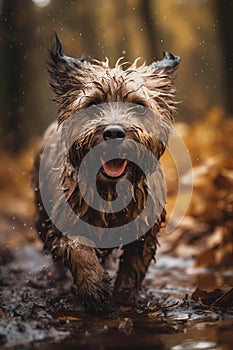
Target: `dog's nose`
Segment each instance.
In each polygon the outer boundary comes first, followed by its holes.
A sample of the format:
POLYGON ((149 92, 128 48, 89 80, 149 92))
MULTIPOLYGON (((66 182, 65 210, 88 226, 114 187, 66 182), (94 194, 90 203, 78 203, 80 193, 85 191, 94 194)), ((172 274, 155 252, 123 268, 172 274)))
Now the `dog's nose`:
POLYGON ((109 125, 104 129, 103 133, 103 137, 105 141, 107 140, 114 139, 123 140, 125 136, 125 132, 122 126, 118 125, 109 125))

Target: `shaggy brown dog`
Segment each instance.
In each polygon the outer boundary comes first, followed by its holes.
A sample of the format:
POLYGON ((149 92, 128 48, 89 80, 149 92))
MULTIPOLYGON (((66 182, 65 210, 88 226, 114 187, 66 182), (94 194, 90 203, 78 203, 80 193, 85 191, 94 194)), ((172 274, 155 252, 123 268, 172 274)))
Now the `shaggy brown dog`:
POLYGON ((55 259, 69 268, 83 304, 89 309, 100 310, 108 304, 112 289, 109 275, 106 270, 106 266, 114 247, 122 245, 122 254, 120 258, 119 267, 113 291, 116 296, 124 290, 133 293, 139 289, 151 261, 155 256, 157 241, 156 237, 161 224, 165 219, 165 192, 162 173, 157 162, 164 151, 166 146, 175 108, 174 72, 180 61, 179 57, 168 53, 164 53, 164 58, 151 64, 138 66, 137 61, 124 69, 125 65, 118 62, 114 68, 110 68, 107 60, 102 62, 85 58, 80 59, 68 57, 63 54, 60 41, 57 37, 50 53, 49 70, 51 86, 55 94, 55 100, 58 104, 58 122, 50 127, 39 147, 33 171, 33 184, 35 191, 35 200, 38 211, 37 230, 47 249, 55 259), (111 204, 118 198, 119 188, 122 180, 128 180, 132 187, 124 189, 126 193, 130 192, 132 197, 122 210, 106 211, 102 202, 98 209, 94 205, 96 198, 95 189, 107 205, 111 204), (88 175, 88 170, 81 183, 87 197, 84 198, 78 179, 79 169, 84 158, 97 145, 101 147, 99 156, 94 155, 93 160, 100 158, 99 170, 93 162, 93 170, 89 171, 96 174, 94 181, 88 175), (84 224, 82 232, 76 232, 77 236, 68 232, 75 227, 76 222, 84 224), (146 205, 150 211, 136 222, 136 218, 142 213, 146 205), (125 225, 132 224, 133 232, 130 237, 125 225), (46 206, 41 192, 46 193, 49 205, 46 206), (70 210, 75 214, 76 220, 71 219, 70 210), (68 141, 68 152, 62 140, 68 141), (69 209, 63 205, 65 201, 69 204, 69 209), (106 233, 100 229, 110 229, 106 233), (43 167, 41 159, 44 154, 43 167), (44 150, 49 141, 49 146, 44 150))

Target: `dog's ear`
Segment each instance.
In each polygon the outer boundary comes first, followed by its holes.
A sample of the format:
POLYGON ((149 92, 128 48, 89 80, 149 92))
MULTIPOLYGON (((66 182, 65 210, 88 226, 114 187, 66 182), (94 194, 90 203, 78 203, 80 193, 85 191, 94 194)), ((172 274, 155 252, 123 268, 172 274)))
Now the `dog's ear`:
POLYGON ((180 61, 180 57, 171 53, 165 52, 163 54, 163 59, 159 61, 156 61, 151 64, 151 68, 155 69, 157 71, 161 71, 169 73, 167 74, 171 74, 178 68, 180 61))
MULTIPOLYGON (((80 71, 82 67, 85 62, 85 58, 79 58, 81 59, 69 57, 64 54, 62 50, 62 45, 56 33, 55 33, 52 46, 49 50, 49 59, 47 63, 47 66, 50 78, 49 82, 56 96, 55 100, 59 100, 59 97, 63 95, 74 87, 74 73, 80 71)), ((76 81, 76 87, 78 82, 76 81)))
POLYGON ((174 79, 176 75, 175 72, 180 62, 180 57, 170 53, 164 51, 164 55, 162 60, 153 62, 149 67, 148 76, 146 83, 149 89, 155 92, 154 97, 157 104, 162 115, 167 116, 171 121, 173 118, 173 114, 176 109, 175 92, 176 90, 174 86, 174 79))

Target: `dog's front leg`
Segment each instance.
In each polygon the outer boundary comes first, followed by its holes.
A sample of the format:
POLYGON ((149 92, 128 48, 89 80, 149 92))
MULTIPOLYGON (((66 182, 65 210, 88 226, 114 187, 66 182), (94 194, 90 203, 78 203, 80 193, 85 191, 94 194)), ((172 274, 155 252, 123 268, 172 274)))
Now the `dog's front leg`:
POLYGON ((80 243, 79 238, 71 238, 62 234, 62 233, 56 230, 56 228, 51 228, 47 234, 45 245, 45 249, 51 252, 53 258, 57 261, 59 261, 70 269, 74 282, 77 286, 78 294, 82 302, 86 307, 88 309, 92 311, 101 311, 107 307, 110 295, 110 280, 109 276, 101 265, 97 256, 95 248, 90 247, 80 243))
POLYGON ((124 299, 126 303, 134 297, 137 292, 140 288, 148 268, 151 261, 155 257, 157 242, 156 235, 160 227, 157 224, 140 239, 133 242, 123 247, 124 252, 120 260, 120 265, 115 285, 114 292, 114 297, 115 301, 122 300, 122 294, 124 295, 124 299))

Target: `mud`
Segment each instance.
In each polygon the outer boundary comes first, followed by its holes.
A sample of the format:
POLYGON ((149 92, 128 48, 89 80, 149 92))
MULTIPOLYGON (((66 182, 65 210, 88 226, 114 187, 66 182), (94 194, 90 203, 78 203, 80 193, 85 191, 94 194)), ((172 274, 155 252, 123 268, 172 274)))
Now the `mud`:
POLYGON ((108 314, 96 315, 87 314, 78 299, 69 274, 59 272, 60 268, 55 266, 50 256, 42 253, 41 247, 37 240, 33 240, 9 249, 7 245, 2 245, 0 253, 1 258, 0 267, 0 345, 1 349, 75 349, 171 349, 175 350, 196 349, 232 349, 233 337, 232 329, 233 323, 233 308, 206 307, 200 302, 191 300, 191 296, 197 285, 204 284, 215 287, 220 283, 232 285, 233 279, 232 271, 195 271, 191 268, 193 261, 189 259, 182 259, 159 253, 157 259, 157 264, 152 264, 146 279, 144 288, 134 302, 130 305, 110 309, 108 314))

